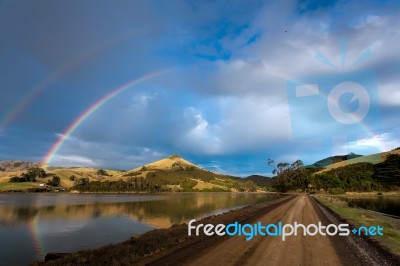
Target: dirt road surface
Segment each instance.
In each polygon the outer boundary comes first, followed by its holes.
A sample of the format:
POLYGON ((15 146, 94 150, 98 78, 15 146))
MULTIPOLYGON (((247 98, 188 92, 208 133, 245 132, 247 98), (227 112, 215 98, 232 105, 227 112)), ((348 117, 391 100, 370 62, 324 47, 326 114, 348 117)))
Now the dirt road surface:
MULTIPOLYGON (((216 241, 208 241, 206 245, 200 243, 179 250, 162 252, 156 256, 144 260, 139 264, 148 265, 269 265, 394 265, 392 261, 375 251, 370 251, 368 245, 361 247, 350 238, 355 236, 338 237, 322 236, 304 236, 300 234, 296 236, 290 236, 284 242, 280 237, 256 236, 250 241, 246 241, 244 237, 214 237, 216 241)), ((306 225, 321 222, 325 225, 332 222, 325 211, 309 196, 303 194, 292 198, 261 216, 248 222, 256 224, 259 220, 263 224, 276 223, 280 221, 284 224, 297 222, 306 225)))

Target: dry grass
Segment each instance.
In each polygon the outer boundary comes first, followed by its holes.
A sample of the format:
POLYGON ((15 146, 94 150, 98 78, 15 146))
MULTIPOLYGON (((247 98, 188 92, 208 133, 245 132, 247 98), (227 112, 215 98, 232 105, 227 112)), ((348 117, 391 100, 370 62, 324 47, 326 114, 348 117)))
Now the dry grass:
MULTIPOLYGON (((125 179, 128 177, 124 177, 125 172, 114 170, 106 170, 110 176, 101 176, 97 174, 98 169, 94 168, 75 167, 67 168, 58 168, 54 167, 47 171, 46 170, 47 176, 44 178, 36 178, 36 183, 29 183, 31 182, 23 183, 18 183, 10 186, 9 179, 14 176, 19 176, 23 173, 28 171, 26 170, 22 170, 6 172, 0 172, 0 183, 3 188, 10 187, 13 189, 22 190, 26 190, 27 188, 38 187, 40 183, 47 183, 48 180, 51 180, 54 175, 59 176, 61 181, 60 185, 67 188, 72 187, 74 182, 69 179, 72 175, 78 178, 89 178, 90 181, 103 181, 107 180, 112 181, 116 181, 120 179, 125 179), (28 183, 34 185, 22 185, 28 183)), ((2 190, 8 190, 7 188, 2 190)))
POLYGON ((197 182, 197 185, 193 187, 193 189, 197 189, 201 190, 206 189, 211 189, 215 187, 220 188, 226 189, 226 187, 221 186, 206 182, 203 181, 198 179, 191 179, 197 182))
MULTIPOLYGON (((350 192, 346 192, 346 196, 350 198, 356 198, 361 197, 359 198, 366 197, 370 198, 373 197, 378 196, 378 192, 350 192)), ((387 192, 379 192, 382 196, 393 197, 400 197, 400 191, 391 191, 387 192)))
MULTIPOLYGON (((173 168, 173 164, 176 163, 184 167, 188 167, 189 166, 198 168, 199 167, 186 160, 182 158, 173 158, 167 157, 169 158, 162 159, 158 161, 148 164, 145 165, 146 169, 151 170, 165 170, 173 168)), ((133 171, 139 171, 141 170, 142 166, 130 170, 133 171)))
POLYGON ((0 183, 0 191, 5 191, 22 190, 26 190, 30 188, 38 188, 40 184, 36 183, 29 182, 17 183, 11 183, 5 182, 7 183, 0 183))

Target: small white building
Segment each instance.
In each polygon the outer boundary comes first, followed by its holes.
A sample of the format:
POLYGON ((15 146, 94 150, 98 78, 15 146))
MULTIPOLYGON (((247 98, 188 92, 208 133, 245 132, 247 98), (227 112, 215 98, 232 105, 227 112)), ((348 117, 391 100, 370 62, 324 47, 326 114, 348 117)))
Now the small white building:
POLYGON ((47 186, 43 183, 39 184, 39 187, 43 187, 47 186))

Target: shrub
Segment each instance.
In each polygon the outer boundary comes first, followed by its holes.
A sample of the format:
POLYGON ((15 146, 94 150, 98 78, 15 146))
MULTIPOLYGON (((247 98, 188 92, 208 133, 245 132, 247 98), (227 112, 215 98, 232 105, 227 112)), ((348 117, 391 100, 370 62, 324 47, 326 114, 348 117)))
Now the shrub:
POLYGON ((328 191, 329 194, 336 195, 343 194, 346 192, 341 188, 329 188, 328 191))
POLYGON ((46 173, 44 169, 36 167, 35 168, 31 168, 29 169, 27 174, 30 176, 42 178, 46 177, 46 173))
POLYGON ((11 183, 15 183, 20 182, 20 178, 16 176, 12 177, 11 177, 9 181, 11 183))
POLYGON ((21 174, 20 181, 21 182, 36 182, 36 179, 34 175, 29 173, 30 172, 21 174))
POLYGON ((193 187, 197 185, 199 183, 196 181, 191 179, 187 179, 183 181, 178 184, 183 188, 184 191, 191 191, 193 187))
POLYGON ((76 179, 74 182, 74 186, 81 185, 83 185, 89 182, 89 178, 78 178, 80 179, 76 179))
POLYGON ((100 169, 96 172, 98 175, 105 176, 109 176, 107 172, 105 170, 101 169, 100 169))
POLYGON ((142 174, 142 172, 138 171, 134 172, 131 172, 123 175, 126 176, 137 176, 142 174))
POLYGON ((182 171, 185 169, 178 163, 176 162, 172 164, 172 166, 175 170, 182 171))
POLYGON ((57 176, 53 176, 52 180, 48 180, 47 184, 51 186, 55 186, 55 187, 60 185, 60 178, 57 176))

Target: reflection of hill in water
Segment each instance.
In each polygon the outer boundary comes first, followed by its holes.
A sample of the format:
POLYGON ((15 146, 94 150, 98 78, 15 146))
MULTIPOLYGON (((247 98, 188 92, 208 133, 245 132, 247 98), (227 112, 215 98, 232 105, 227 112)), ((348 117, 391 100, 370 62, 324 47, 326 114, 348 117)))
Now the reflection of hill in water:
POLYGON ((262 201, 269 197, 274 197, 273 195, 263 194, 241 194, 221 193, 211 194, 197 194, 172 196, 162 200, 127 202, 118 202, 108 203, 106 202, 69 205, 62 204, 62 205, 38 206, 15 206, 11 207, 3 206, 0 207, 0 225, 7 225, 30 222, 37 216, 42 220, 51 220, 55 219, 70 220, 87 220, 99 217, 122 216, 126 216, 139 221, 150 226, 158 228, 167 228, 174 224, 181 223, 193 218, 203 216, 218 210, 231 208, 238 206, 247 205, 262 201))
POLYGON ((400 198, 396 197, 397 198, 389 198, 380 197, 376 198, 354 198, 344 199, 347 200, 349 206, 354 207, 358 207, 370 210, 397 216, 400 217, 400 198))

